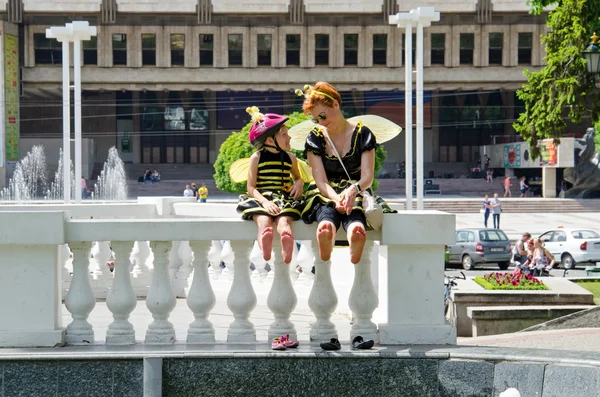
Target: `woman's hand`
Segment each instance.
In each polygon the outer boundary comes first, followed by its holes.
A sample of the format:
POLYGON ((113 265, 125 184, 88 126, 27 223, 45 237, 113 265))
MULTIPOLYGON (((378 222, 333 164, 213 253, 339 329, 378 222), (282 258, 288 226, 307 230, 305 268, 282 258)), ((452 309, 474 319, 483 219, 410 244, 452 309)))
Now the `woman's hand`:
POLYGON ((341 199, 340 203, 343 208, 343 213, 346 213, 348 215, 351 213, 357 196, 358 192, 355 186, 351 184, 347 189, 343 191, 341 195, 341 199))
POLYGON ((270 213, 274 215, 278 215, 280 212, 280 208, 275 204, 271 201, 265 199, 262 204, 263 207, 270 213))
POLYGON ((304 184, 302 180, 303 179, 297 179, 292 187, 289 192, 290 196, 295 200, 297 200, 302 196, 304 184))

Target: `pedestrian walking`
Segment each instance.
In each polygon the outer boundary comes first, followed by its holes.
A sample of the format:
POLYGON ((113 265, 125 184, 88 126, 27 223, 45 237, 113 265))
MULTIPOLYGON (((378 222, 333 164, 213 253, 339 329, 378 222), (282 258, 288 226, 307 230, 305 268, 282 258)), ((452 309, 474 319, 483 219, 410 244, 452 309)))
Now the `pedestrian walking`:
POLYGON ((502 210, 502 205, 498 197, 498 193, 494 193, 494 197, 491 201, 491 206, 493 221, 494 228, 499 229, 500 227, 500 217, 502 210))

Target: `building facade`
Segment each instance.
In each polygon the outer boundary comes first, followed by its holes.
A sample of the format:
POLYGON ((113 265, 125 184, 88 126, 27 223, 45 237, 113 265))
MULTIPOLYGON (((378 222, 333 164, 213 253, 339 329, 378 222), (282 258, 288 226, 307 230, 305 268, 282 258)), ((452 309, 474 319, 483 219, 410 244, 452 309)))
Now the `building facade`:
MULTIPOLYGON (((94 140, 97 159, 104 159, 110 146, 117 146, 124 161, 139 163, 214 163, 220 144, 233 131, 238 131, 250 120, 244 109, 255 104, 265 112, 299 112, 302 99, 293 94, 294 89, 322 80, 330 82, 342 92, 342 108, 347 117, 366 113, 382 115, 404 126, 404 30, 388 24, 388 15, 422 6, 432 6, 441 13, 441 20, 424 31, 425 163, 470 163, 477 159, 479 147, 514 136, 512 124, 520 109, 514 92, 525 82, 524 69, 537 70, 543 63, 544 51, 539 36, 546 32, 545 17, 529 15, 526 0, 448 0, 444 1, 382 0, 128 0, 10 0, 0 5, 4 20, 18 28, 21 93, 20 97, 20 138, 60 138, 62 134, 62 44, 45 37, 45 28, 83 19, 98 27, 98 36, 82 45, 83 137, 94 140)), ((389 162, 396 163, 404 160, 404 139, 397 139, 386 145, 389 162)))

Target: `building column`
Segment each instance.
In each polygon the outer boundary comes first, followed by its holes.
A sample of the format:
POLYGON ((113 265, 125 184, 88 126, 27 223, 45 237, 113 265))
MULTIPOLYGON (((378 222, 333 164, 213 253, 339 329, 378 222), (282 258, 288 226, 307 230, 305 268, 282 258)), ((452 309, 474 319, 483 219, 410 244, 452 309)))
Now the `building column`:
POLYGON ((439 125, 440 113, 440 90, 432 91, 431 104, 432 102, 431 117, 432 157, 432 162, 435 163, 440 161, 439 157, 440 145, 439 125))
POLYGON ((545 198, 556 198, 556 185, 557 187, 556 178, 556 168, 543 166, 542 169, 542 196, 545 198))
POLYGON ((142 159, 141 131, 141 118, 142 116, 140 110, 140 98, 139 91, 132 91, 132 102, 133 124, 132 138, 133 142, 133 164, 140 164, 142 159))

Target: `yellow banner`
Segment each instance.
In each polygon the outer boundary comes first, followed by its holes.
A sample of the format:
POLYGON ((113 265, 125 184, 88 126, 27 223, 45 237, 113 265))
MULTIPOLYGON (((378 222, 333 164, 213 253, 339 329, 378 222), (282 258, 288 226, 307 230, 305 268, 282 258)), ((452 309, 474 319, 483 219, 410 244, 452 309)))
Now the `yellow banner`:
POLYGON ((7 162, 15 162, 19 160, 19 70, 18 47, 18 37, 4 34, 4 39, 5 94, 5 149, 7 162))

